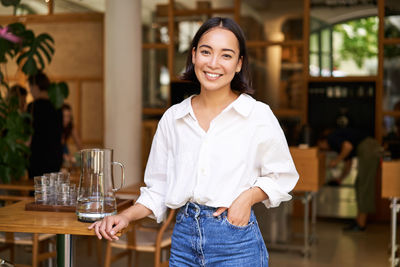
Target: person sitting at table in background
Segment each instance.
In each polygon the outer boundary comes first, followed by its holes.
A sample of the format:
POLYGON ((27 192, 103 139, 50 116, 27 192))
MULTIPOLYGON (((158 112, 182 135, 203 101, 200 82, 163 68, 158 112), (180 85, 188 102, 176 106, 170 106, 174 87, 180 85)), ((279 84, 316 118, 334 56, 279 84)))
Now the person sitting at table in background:
POLYGON ((9 97, 18 97, 19 109, 21 112, 25 112, 26 110, 26 105, 27 91, 23 86, 16 84, 11 87, 9 91, 9 97))
POLYGON ((71 155, 70 150, 68 146, 68 141, 72 136, 72 140, 73 140, 77 150, 81 150, 82 148, 81 141, 78 135, 74 126, 73 116, 72 111, 72 109, 70 105, 66 103, 64 103, 61 109, 62 109, 63 115, 63 131, 62 136, 63 156, 64 166, 70 166, 76 163, 75 156, 71 155))
POLYGON ((168 109, 161 118, 153 141, 144 179, 146 186, 141 188, 141 195, 133 206, 114 216, 109 216, 91 225, 100 239, 114 240, 119 239, 115 234, 133 221, 152 215, 159 222, 164 219, 168 208, 179 209, 172 236, 169 266, 268 266, 268 253, 259 229, 252 207, 255 203, 262 202, 268 207, 273 208, 292 198, 289 193, 297 183, 298 177, 283 131, 269 106, 256 100, 248 94, 254 92, 251 87, 247 51, 243 32, 236 22, 228 18, 214 17, 205 22, 194 36, 187 58, 186 71, 182 78, 200 89, 200 94, 194 95, 168 109))
POLYGON ((48 77, 43 72, 39 71, 36 75, 32 75, 28 78, 30 90, 34 100, 28 106, 28 111, 32 116, 33 134, 31 138, 30 147, 31 153, 29 161, 28 174, 31 179, 35 176, 43 175, 44 173, 57 172, 60 170, 62 162, 62 145, 61 143, 63 127, 62 109, 57 110, 49 100, 48 91, 50 84, 48 77))
POLYGON ((318 141, 318 147, 323 150, 332 150, 338 153, 336 157, 328 163, 330 168, 336 167, 340 162, 345 161, 345 166, 342 173, 336 181, 339 185, 350 171, 353 157, 357 157, 358 161, 357 168, 357 174, 355 184, 357 211, 357 216, 355 221, 343 229, 345 231, 365 231, 367 223, 367 215, 375 212, 375 180, 380 162, 381 154, 381 148, 376 140, 359 130, 348 128, 340 128, 342 129, 330 130, 325 131, 318 141))

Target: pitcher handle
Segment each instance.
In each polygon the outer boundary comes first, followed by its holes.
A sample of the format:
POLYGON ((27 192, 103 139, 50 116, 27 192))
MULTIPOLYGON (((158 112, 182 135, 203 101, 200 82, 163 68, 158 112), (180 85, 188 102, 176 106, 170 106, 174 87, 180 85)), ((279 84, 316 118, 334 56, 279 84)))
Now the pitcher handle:
POLYGON ((113 165, 117 165, 121 167, 122 179, 120 187, 116 189, 116 188, 111 189, 113 190, 113 192, 117 192, 119 190, 123 187, 125 182, 124 171, 124 165, 122 163, 118 162, 112 162, 113 165))

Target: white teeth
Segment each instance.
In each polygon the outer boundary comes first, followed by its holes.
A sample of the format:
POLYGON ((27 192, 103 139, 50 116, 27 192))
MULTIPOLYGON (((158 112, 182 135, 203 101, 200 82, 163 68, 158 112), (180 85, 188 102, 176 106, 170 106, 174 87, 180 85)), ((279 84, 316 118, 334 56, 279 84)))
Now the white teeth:
POLYGON ((212 78, 216 78, 220 76, 219 74, 206 73, 206 75, 212 78))

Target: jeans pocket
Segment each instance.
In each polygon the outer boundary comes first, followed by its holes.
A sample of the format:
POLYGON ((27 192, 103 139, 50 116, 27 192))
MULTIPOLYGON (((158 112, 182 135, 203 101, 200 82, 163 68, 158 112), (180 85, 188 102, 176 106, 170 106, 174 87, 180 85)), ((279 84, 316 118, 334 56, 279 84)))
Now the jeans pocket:
POLYGON ((255 222, 251 220, 251 217, 250 220, 247 225, 243 226, 239 226, 235 225, 230 222, 229 221, 227 217, 228 216, 224 216, 223 221, 228 227, 239 230, 244 230, 250 228, 254 223, 255 222))
POLYGON ((182 222, 183 218, 184 220, 185 215, 183 211, 179 211, 176 216, 176 223, 178 223, 182 222))

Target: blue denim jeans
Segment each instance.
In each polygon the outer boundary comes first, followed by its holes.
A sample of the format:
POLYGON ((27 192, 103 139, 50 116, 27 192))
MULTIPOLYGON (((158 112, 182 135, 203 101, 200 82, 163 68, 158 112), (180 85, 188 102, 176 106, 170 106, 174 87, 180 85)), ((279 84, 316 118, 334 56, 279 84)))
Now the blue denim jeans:
POLYGON ((210 266, 223 267, 227 266, 236 267, 268 267, 268 254, 253 211, 251 211, 251 216, 248 225, 244 226, 236 226, 231 224, 227 219, 227 211, 216 217, 212 215, 216 209, 211 207, 200 205, 193 203, 188 203, 180 209, 176 217, 176 222, 172 236, 171 253, 169 264, 170 267, 180 266, 201 266, 212 267, 210 266))

